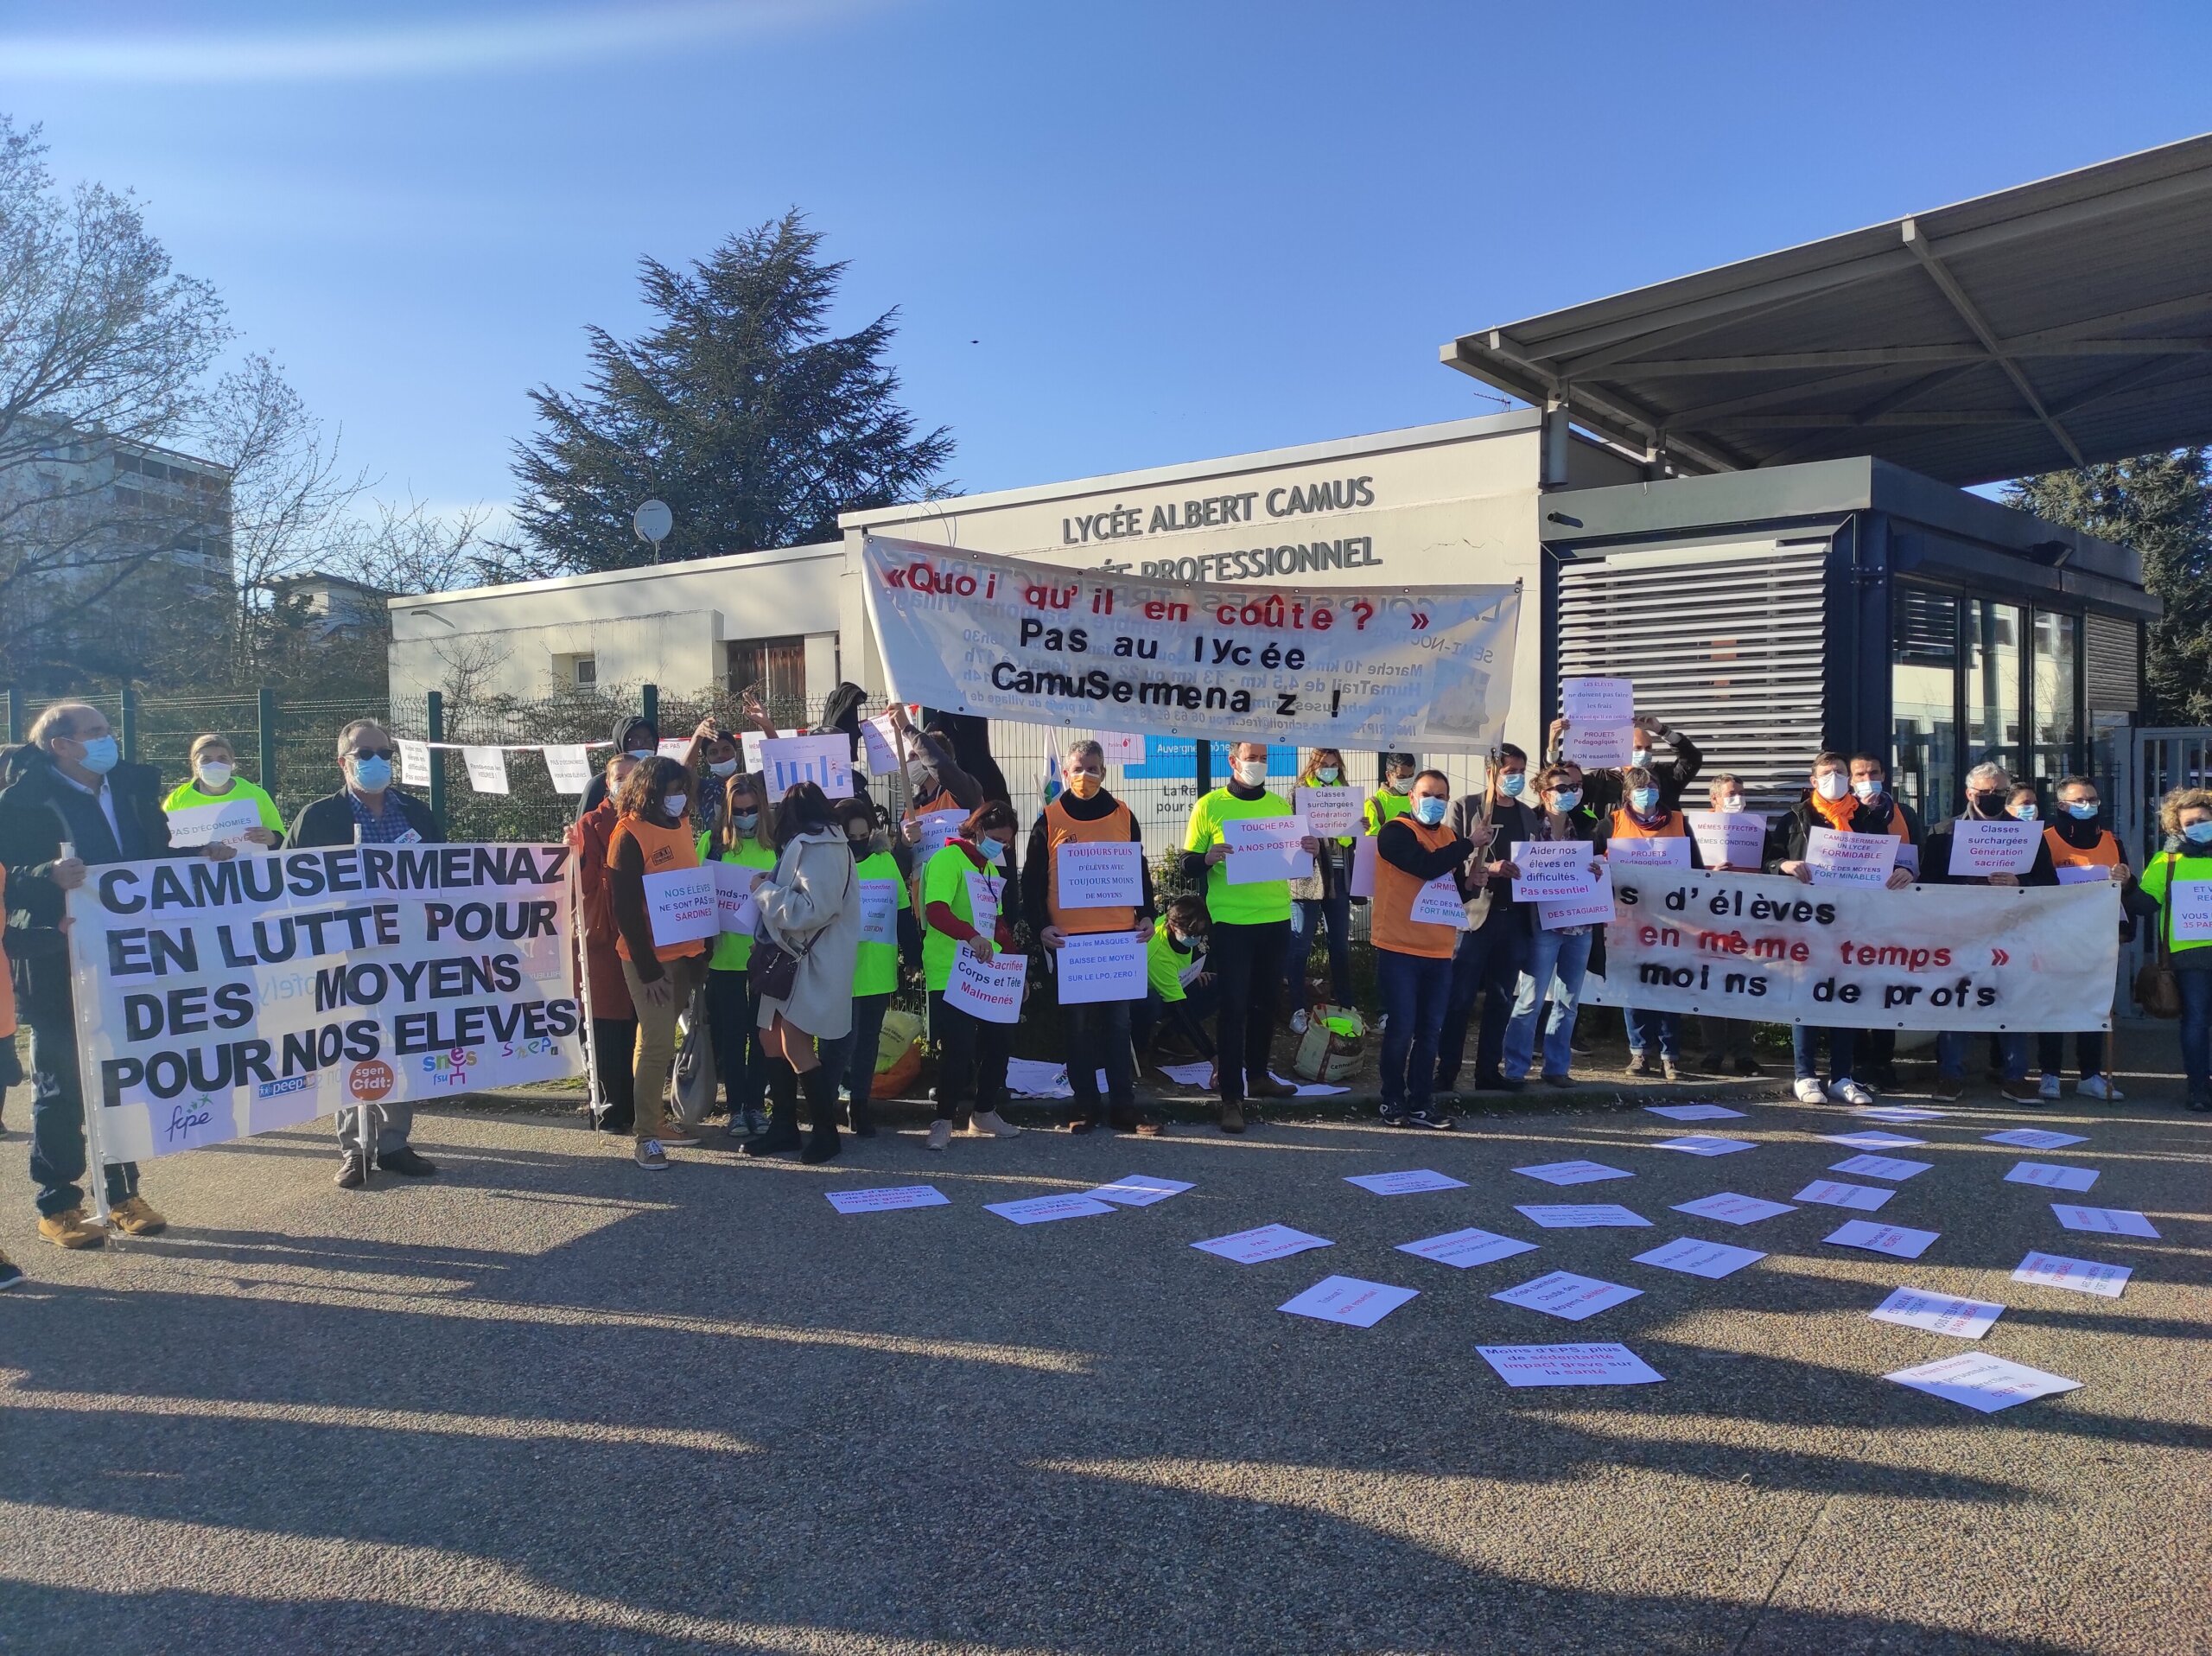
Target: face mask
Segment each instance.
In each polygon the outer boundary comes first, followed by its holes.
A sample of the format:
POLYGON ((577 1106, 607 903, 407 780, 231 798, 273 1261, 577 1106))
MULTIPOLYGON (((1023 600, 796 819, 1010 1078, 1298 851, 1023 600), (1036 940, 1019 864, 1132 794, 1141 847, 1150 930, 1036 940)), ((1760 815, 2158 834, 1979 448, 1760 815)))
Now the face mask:
POLYGON ((2212 844, 2212 822, 2200 822, 2186 825, 2183 830, 2183 838, 2191 844, 2212 844))
POLYGON ((709 767, 709 774, 717 778, 726 778, 734 774, 737 768, 737 760, 732 759, 721 761, 711 761, 709 767))
POLYGON ((1267 780, 1268 771, 1265 761, 1239 761, 1232 763, 1232 774, 1238 783, 1248 787, 1262 787, 1267 780))
POLYGON ((665 797, 664 808, 669 816, 675 818, 682 818, 688 803, 688 794, 682 793, 671 793, 665 797))
POLYGON ((1317 767, 1313 774, 1317 781, 1327 785, 1332 785, 1338 782, 1341 774, 1339 767, 1332 766, 1317 767))
POLYGON ((1088 799, 1096 796, 1101 789, 1102 779, 1091 773, 1071 773, 1066 779, 1067 791, 1077 799, 1088 799))
POLYGON ((1561 813, 1570 812, 1580 806, 1582 797, 1581 789, 1560 790, 1554 796, 1554 809, 1561 813))
POLYGON ((226 762, 208 761, 201 763, 199 768, 199 778, 206 792, 220 794, 229 788, 234 772, 233 767, 226 762))
POLYGON ((1651 750, 1648 748, 1634 748, 1631 754, 1632 763, 1639 767, 1648 765, 1651 755, 1651 750))
POLYGON ((1851 791, 1848 781, 1844 774, 1830 771, 1821 773, 1815 780, 1815 790, 1821 798, 1833 801, 1840 800, 1851 791))
POLYGON ((1006 843, 996 839, 985 839, 980 847, 988 861, 994 864, 1003 864, 1009 848, 1006 843))
POLYGON ((1745 809, 1745 801, 1740 793, 1724 797, 1719 802, 1719 808, 1724 813, 1739 812, 1745 809))
POLYGON ((1879 795, 1882 790, 1881 783, 1872 779, 1860 779, 1852 782, 1852 792, 1861 801, 1871 801, 1879 795))
POLYGON ((379 793, 388 788, 391 780, 392 768, 391 761, 379 756, 357 757, 351 761, 353 779, 357 788, 366 793, 379 793))
POLYGON ((1973 794, 1970 798, 1971 806, 1978 814, 1986 817, 1994 817, 2003 809, 2005 795, 1993 792, 1984 792, 1973 794))
POLYGON ((1423 825, 1437 825, 1445 819, 1448 802, 1444 799, 1428 794, 1414 800, 1412 806, 1413 813, 1423 825))
POLYGON ((2092 821, 2095 819, 2101 807, 2097 802, 2077 802, 2068 803, 2066 809, 2073 818, 2082 821, 2092 821))
POLYGON ((1630 795, 1630 803, 1637 812, 1648 814, 1658 801, 1659 794, 1656 787, 1642 787, 1631 790, 1630 795))
POLYGON ((2039 806, 2032 801, 2008 807, 2009 814, 2016 820, 2034 820, 2039 817, 2039 806))
POLYGON ((629 756, 641 762, 655 757, 657 750, 652 747, 625 750, 629 756))
POLYGON ((1411 780, 1409 776, 1399 775, 1386 778, 1384 786, 1391 793, 1402 795, 1407 793, 1411 780))
POLYGON ((81 742, 84 751, 80 762, 85 768, 103 774, 111 770, 118 761, 119 754, 116 739, 111 735, 81 742))
POLYGON ((849 836, 849 844, 856 860, 864 859, 870 852, 873 838, 872 835, 849 836))
POLYGON ((910 763, 906 773, 910 785, 916 792, 928 792, 933 790, 934 771, 929 765, 919 763, 910 763))
POLYGON ((747 812, 732 812, 730 818, 733 826, 742 831, 750 832, 756 829, 760 820, 760 813, 758 810, 747 812))
POLYGON ((1503 774, 1499 781, 1500 791, 1508 798, 1517 799, 1524 793, 1527 780, 1525 772, 1515 772, 1503 774))
POLYGON ((1167 933, 1171 947, 1180 952, 1189 952, 1192 947, 1191 941, 1185 934, 1172 929, 1167 933))

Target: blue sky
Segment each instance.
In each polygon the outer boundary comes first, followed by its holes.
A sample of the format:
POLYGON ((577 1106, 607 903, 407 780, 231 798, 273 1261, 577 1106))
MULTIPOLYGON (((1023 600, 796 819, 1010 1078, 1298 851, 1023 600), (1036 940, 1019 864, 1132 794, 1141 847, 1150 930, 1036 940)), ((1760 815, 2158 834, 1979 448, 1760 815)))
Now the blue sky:
POLYGON ((849 264, 842 322, 900 307, 895 360, 917 417, 952 428, 960 486, 987 489, 1374 430, 1495 409, 1435 354, 1451 335, 2174 140, 2212 127, 2212 7, 2205 4, 1013 4, 823 0, 798 3, 582 3, 36 4, 0 0, 0 109, 42 125, 59 174, 136 189, 181 269, 216 282, 247 347, 271 352, 391 498, 506 502, 509 443, 530 430, 529 385, 578 382, 586 322, 637 330, 636 258, 681 261, 796 204, 849 264))

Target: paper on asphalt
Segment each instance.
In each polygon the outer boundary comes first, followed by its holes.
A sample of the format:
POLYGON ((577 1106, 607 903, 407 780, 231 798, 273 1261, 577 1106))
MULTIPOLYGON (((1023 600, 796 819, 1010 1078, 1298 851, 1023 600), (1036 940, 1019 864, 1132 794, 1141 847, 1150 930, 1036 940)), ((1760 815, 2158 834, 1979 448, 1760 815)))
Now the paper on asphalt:
POLYGON ((2063 1227, 2071 1230, 2158 1239, 2159 1234, 2142 1212, 2053 1203, 2052 1208, 2063 1227))
POLYGON ((1708 1279, 1720 1279, 1768 1256, 1763 1252, 1685 1237, 1634 1257, 1636 1262, 1708 1279))
POLYGON ((1878 1131, 1869 1130, 1844 1134, 1815 1136, 1822 1140, 1863 1150, 1878 1150, 1923 1146, 1928 1142, 1918 1138, 1878 1131))
POLYGON ((1586 1160, 1564 1162, 1515 1168, 1515 1172, 1557 1186, 1567 1186, 1634 1176, 1630 1172, 1586 1160))
POLYGON ((1869 1315, 1872 1319, 1896 1323, 1925 1331, 1967 1339, 1980 1339, 2005 1309, 2002 1304, 1935 1293, 1900 1286, 1869 1315))
POLYGON ((1714 1104, 1702 1103, 1680 1105, 1643 1106, 1647 1111, 1680 1121, 1744 1118, 1747 1112, 1714 1104))
POLYGON ((2031 1250, 2012 1274, 2014 1281, 2112 1298, 2120 1297, 2133 1268, 2130 1266, 2049 1254, 2031 1250))
POLYGON ((1311 1249, 1334 1245, 1332 1241, 1306 1233, 1281 1224, 1270 1224, 1222 1237, 1192 1243, 1192 1247, 1244 1264, 1261 1263, 1311 1249))
POLYGON ((1857 1248, 1904 1258, 1918 1258, 1941 1233, 1864 1220, 1851 1220, 1822 1239, 1827 1245, 1857 1248))
POLYGON ((1754 1142, 1707 1135, 1687 1135, 1659 1143, 1653 1147, 1710 1157, 1756 1149, 1754 1142))
POLYGON ((1109 1184, 1094 1188, 1084 1194, 1093 1198, 1127 1207, 1147 1207, 1194 1188, 1193 1183, 1130 1174, 1109 1184))
POLYGON ((1985 1353, 1961 1353, 1911 1368, 1889 1373, 1884 1378, 1988 1414, 2037 1398, 2077 1389, 2082 1384, 1985 1353))
POLYGON ((1379 1195, 1390 1195, 1467 1188, 1466 1182, 1431 1169, 1423 1169, 1395 1172, 1346 1176, 1345 1181, 1379 1195))
POLYGON ((2048 1150, 2087 1142, 2086 1137, 2045 1130, 2016 1129, 1983 1136, 1983 1142, 1999 1143, 2012 1147, 2048 1150))
POLYGON ((1797 1210, 1793 1205, 1725 1191, 1690 1202, 1675 1205, 1672 1210, 1741 1226, 1797 1210))
POLYGON ((1569 1228, 1645 1226, 1651 1222, 1618 1204, 1555 1204, 1552 1205, 1516 1205, 1516 1210, 1544 1228, 1569 1228))
POLYGON ((1792 1200, 1869 1212, 1877 1210, 1896 1194, 1893 1189, 1858 1185, 1835 1181, 1815 1181, 1796 1194, 1792 1200))
POLYGON ((948 1205, 950 1200, 932 1187, 919 1185, 824 1193, 828 1201, 839 1213, 845 1214, 948 1205))
POLYGON ((1577 1344, 1477 1347, 1478 1353, 1510 1386, 1637 1385, 1664 1381, 1664 1378, 1623 1345, 1613 1343, 1577 1344))
POLYGON ((2071 1192, 2086 1191, 2093 1186, 2098 1176, 2097 1169, 2021 1160, 2007 1173, 2005 1181, 2071 1192))
POLYGON ((1099 1215, 1115 1212, 1112 1205, 1078 1193, 1061 1193, 1008 1202, 985 1205, 985 1210, 1023 1226, 1077 1217, 1099 1215))
POLYGON ((1580 1322, 1630 1298, 1640 1296, 1643 1290, 1560 1270, 1493 1294, 1489 1297, 1572 1322, 1580 1322))
POLYGON ((1330 1276, 1276 1308, 1286 1313, 1362 1328, 1371 1328, 1385 1315, 1418 1295, 1419 1290, 1341 1276, 1330 1276))
POLYGON ((1399 1250, 1462 1270, 1535 1250, 1536 1245, 1476 1227, 1471 1227, 1395 1246, 1399 1250))
POLYGON ((1852 1157, 1831 1165, 1828 1170, 1894 1181, 1902 1181, 1931 1169, 1933 1163, 1866 1154, 1852 1157))

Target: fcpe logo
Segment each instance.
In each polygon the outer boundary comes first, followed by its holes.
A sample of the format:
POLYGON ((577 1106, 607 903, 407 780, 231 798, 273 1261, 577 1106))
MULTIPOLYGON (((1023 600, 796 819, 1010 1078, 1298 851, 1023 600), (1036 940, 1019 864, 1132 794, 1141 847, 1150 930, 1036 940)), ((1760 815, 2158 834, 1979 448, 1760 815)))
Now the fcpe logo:
POLYGON ((348 1073, 346 1086, 350 1095, 356 1099, 365 1102, 380 1100, 389 1096, 396 1086, 396 1073, 388 1063, 378 1059, 355 1063, 348 1073))

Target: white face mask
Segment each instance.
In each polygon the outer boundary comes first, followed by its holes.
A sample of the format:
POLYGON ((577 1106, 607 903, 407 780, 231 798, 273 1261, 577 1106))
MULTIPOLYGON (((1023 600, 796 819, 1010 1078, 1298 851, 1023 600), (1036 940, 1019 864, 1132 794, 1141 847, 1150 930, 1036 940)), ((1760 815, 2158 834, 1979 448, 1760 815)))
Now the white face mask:
POLYGON ((1833 771, 1821 773, 1815 780, 1815 790, 1821 798, 1833 801, 1840 800, 1850 792, 1850 786, 1845 774, 1833 771))
POLYGON ((709 774, 717 778, 727 778, 735 773, 738 761, 734 759, 718 761, 711 761, 709 767, 709 774))
POLYGON ((209 760, 201 761, 198 772, 200 780, 206 792, 219 793, 227 791, 234 774, 233 766, 227 762, 209 760))
POLYGON ((1263 787, 1267 780, 1268 769, 1266 761, 1239 760, 1232 762, 1232 774, 1238 783, 1248 787, 1263 787))
POLYGON ((689 794, 683 793, 672 793, 665 796, 664 807, 671 818, 683 818, 688 801, 689 794))
POLYGON ((1719 802, 1719 808, 1722 812, 1739 812, 1745 809, 1745 799, 1740 794, 1731 794, 1723 798, 1719 802))

